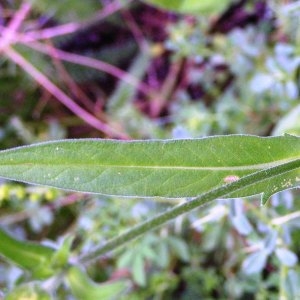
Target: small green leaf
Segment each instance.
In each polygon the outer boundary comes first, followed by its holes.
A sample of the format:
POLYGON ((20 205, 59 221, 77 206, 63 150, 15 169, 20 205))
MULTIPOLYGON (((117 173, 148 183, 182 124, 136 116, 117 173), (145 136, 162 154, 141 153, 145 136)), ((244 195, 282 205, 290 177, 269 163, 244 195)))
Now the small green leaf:
POLYGON ((146 286, 146 274, 145 265, 145 261, 143 256, 139 254, 138 253, 133 261, 132 270, 132 274, 134 281, 138 284, 142 286, 146 286))
POLYGON ((243 187, 237 192, 231 193, 227 197, 243 197, 263 193, 263 201, 267 200, 271 195, 280 191, 298 186, 300 181, 300 172, 297 166, 300 156, 300 142, 298 137, 288 135, 279 137, 263 137, 240 135, 210 137, 199 139, 173 140, 123 141, 90 139, 57 141, 16 148, 0 152, 0 177, 35 184, 46 185, 69 190, 112 195, 146 197, 194 197, 236 180, 241 177, 270 169, 274 167, 295 164, 294 169, 281 172, 277 175, 269 177, 267 171, 265 177, 256 183, 243 187))
POLYGON ((136 251, 134 249, 130 248, 122 254, 119 258, 118 262, 118 266, 119 268, 123 268, 131 266, 136 254, 136 251))
POLYGON ((179 238, 170 236, 167 240, 170 246, 170 250, 173 251, 174 251, 179 258, 186 262, 188 262, 190 258, 189 250, 185 242, 179 238))
POLYGON ((157 248, 157 252, 158 254, 156 258, 156 262, 161 268, 165 268, 168 266, 170 259, 170 251, 169 251, 167 243, 163 242, 165 241, 163 239, 162 241, 158 243, 157 248))
POLYGON ((124 291, 129 284, 125 281, 117 281, 100 284, 97 284, 90 279, 82 270, 77 267, 72 267, 68 272, 67 277, 67 281, 74 296, 79 300, 92 300, 99 299, 104 300, 119 299, 118 295, 124 291))
POLYGON ((47 278, 53 275, 54 271, 51 266, 50 262, 54 252, 54 250, 50 248, 36 243, 17 240, 12 237, 6 233, 2 230, 0 230, 0 254, 14 263, 27 270, 32 272, 33 277, 38 278, 47 278))
POLYGON ((221 0, 223 1, 215 0, 180 0, 182 1, 174 0, 143 0, 146 2, 157 6, 164 9, 175 11, 181 13, 197 14, 202 13, 212 14, 213 13, 218 13, 225 9, 233 0, 221 0))
MULTIPOLYGON (((132 102, 136 93, 136 87, 130 85, 125 81, 121 81, 116 88, 114 92, 110 98, 109 98, 107 106, 107 110, 113 115, 116 111, 124 109, 124 105, 128 105, 128 102, 132 102)), ((134 60, 127 73, 138 79, 142 79, 142 77, 145 73, 148 67, 150 62, 150 57, 146 51, 138 55, 134 60)))
POLYGON ((145 258, 143 259, 154 260, 156 259, 156 254, 154 250, 150 247, 151 246, 146 244, 141 247, 139 255, 140 254, 145 258))
POLYGON ((101 5, 100 5, 99 1, 95 0, 82 1, 78 0, 66 0, 62 1, 54 0, 30 0, 33 6, 43 12, 47 13, 54 14, 56 18, 63 20, 82 20, 86 19, 95 13, 96 11, 101 9, 101 5))
POLYGON ((60 268, 64 266, 68 263, 68 260, 70 255, 72 244, 74 240, 74 238, 73 236, 69 236, 65 238, 61 246, 53 255, 51 261, 51 265, 55 268, 60 268))

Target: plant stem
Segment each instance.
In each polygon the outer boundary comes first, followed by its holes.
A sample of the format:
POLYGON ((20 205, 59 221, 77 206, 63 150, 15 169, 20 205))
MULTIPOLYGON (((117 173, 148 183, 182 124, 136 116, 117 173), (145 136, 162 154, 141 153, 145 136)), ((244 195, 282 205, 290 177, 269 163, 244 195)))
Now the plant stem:
POLYGON ((111 75, 118 79, 123 81, 134 87, 145 95, 151 97, 158 96, 150 87, 136 78, 130 74, 126 72, 115 66, 100 60, 85 56, 64 51, 59 49, 52 46, 37 42, 30 42, 30 43, 21 40, 18 41, 29 47, 35 50, 48 55, 55 58, 72 63, 83 66, 92 68, 111 75))
POLYGON ((121 133, 117 130, 103 122, 87 111, 80 106, 75 102, 65 93, 59 88, 49 79, 21 55, 16 51, 13 48, 7 47, 4 53, 9 59, 21 67, 28 75, 32 77, 46 90, 57 99, 71 111, 76 115, 87 123, 91 126, 103 132, 111 137, 116 137, 122 139, 128 139, 128 135, 121 133))
POLYGON ((13 41, 18 30, 21 26, 24 20, 30 11, 31 7, 32 6, 28 3, 23 2, 25 3, 22 3, 19 9, 13 16, 7 27, 5 27, 1 28, 0 33, 0 52, 1 52, 7 48, 11 43, 13 41))
POLYGON ((288 300, 286 289, 286 281, 288 273, 288 267, 281 264, 280 267, 280 273, 279 290, 279 299, 282 300, 288 300))
POLYGON ((154 229, 171 220, 182 214, 183 214, 221 197, 225 197, 246 187, 260 182, 271 177, 274 177, 293 170, 300 167, 300 158, 268 169, 259 171, 243 177, 238 180, 214 189, 199 196, 190 201, 184 203, 158 215, 149 220, 137 225, 124 233, 110 240, 105 244, 95 249, 90 253, 81 256, 80 261, 83 263, 89 263, 100 256, 108 252, 117 248, 149 231, 154 229))

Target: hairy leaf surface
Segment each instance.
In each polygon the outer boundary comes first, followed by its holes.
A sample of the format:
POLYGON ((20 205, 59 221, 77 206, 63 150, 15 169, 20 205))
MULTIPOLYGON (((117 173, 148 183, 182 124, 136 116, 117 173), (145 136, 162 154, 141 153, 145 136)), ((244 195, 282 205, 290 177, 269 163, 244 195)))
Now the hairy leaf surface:
MULTIPOLYGON (((252 173, 298 160, 300 156, 300 145, 299 138, 289 135, 277 137, 263 137, 239 135, 219 136, 198 139, 174 140, 123 141, 91 139, 54 141, 6 150, 0 152, 0 177, 35 184, 46 185, 69 190, 114 195, 152 197, 156 196, 165 197, 193 197, 252 173)), ((297 168, 271 178, 267 177, 258 183, 245 187, 238 192, 229 196, 240 197, 264 193, 267 197, 279 191, 297 186, 300 181, 300 170, 297 168)))

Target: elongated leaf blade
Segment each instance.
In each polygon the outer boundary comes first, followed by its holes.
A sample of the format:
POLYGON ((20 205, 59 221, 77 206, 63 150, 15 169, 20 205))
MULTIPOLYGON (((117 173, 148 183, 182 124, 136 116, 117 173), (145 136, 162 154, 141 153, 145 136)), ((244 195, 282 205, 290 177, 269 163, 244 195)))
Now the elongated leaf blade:
POLYGON ((147 3, 155 5, 161 8, 173 11, 180 13, 197 14, 201 13, 207 14, 218 13, 225 9, 229 4, 233 2, 232 0, 221 0, 223 1, 215 0, 180 0, 182 1, 174 0, 143 0, 147 3))
MULTIPOLYGON (((166 197, 193 197, 247 175, 296 160, 300 158, 300 143, 299 138, 290 135, 264 138, 255 136, 235 135, 219 136, 198 139, 172 140, 128 141, 102 140, 97 139, 65 140, 44 143, 2 151, 0 153, 0 177, 35 184, 46 185, 69 190, 114 195, 151 197, 155 196, 166 197)), ((245 196, 263 193, 268 197, 279 191, 297 186, 300 181, 299 168, 271 178, 266 178, 258 183, 244 188, 237 193, 229 196, 245 196)))

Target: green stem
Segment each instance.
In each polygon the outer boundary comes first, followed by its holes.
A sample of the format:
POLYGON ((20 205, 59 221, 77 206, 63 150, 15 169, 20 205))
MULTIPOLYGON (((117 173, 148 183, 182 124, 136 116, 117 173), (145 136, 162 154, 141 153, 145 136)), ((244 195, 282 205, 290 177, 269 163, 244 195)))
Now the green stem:
POLYGON ((281 264, 280 267, 280 274, 279 291, 279 299, 282 300, 286 300, 288 299, 286 291, 285 283, 287 278, 288 271, 288 267, 281 264))
POLYGON ((80 260, 83 263, 89 263, 93 260, 106 253, 119 247, 149 231, 154 229, 171 220, 182 214, 190 211, 196 208, 219 198, 225 197, 232 193, 240 190, 247 186, 255 184, 268 178, 277 176, 287 172, 291 171, 300 167, 300 159, 296 159, 296 160, 267 169, 259 171, 243 177, 238 180, 222 186, 205 193, 197 197, 192 200, 171 209, 156 216, 151 219, 139 224, 122 234, 110 240, 105 244, 95 249, 91 252, 81 257, 80 260))

